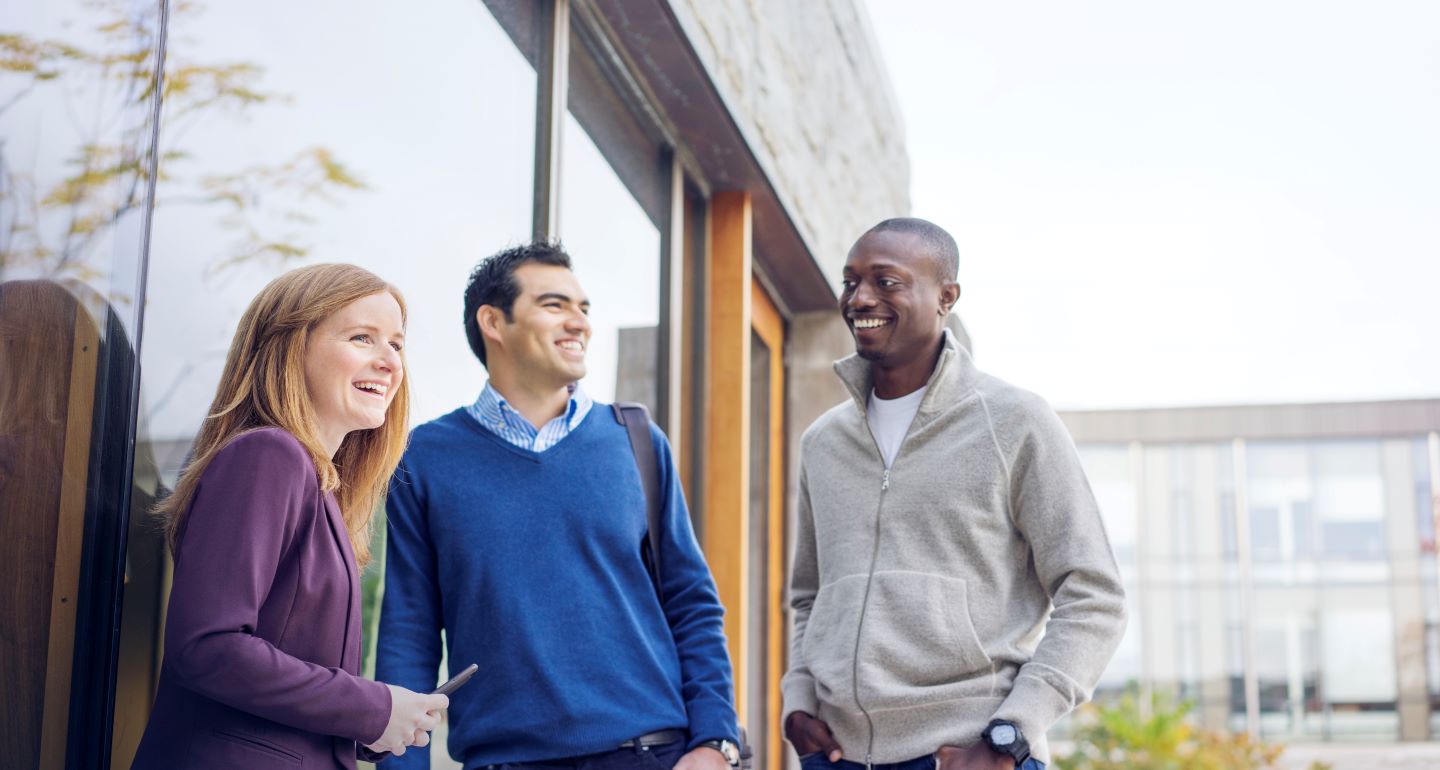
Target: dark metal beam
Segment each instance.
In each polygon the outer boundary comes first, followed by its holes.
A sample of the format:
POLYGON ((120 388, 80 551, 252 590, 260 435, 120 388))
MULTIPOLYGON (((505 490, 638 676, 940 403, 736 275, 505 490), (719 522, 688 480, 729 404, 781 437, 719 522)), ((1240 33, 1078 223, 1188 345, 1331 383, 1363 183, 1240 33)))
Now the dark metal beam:
POLYGON ((559 181, 562 138, 568 93, 570 24, 570 0, 547 0, 541 13, 540 52, 536 63, 537 83, 535 156, 532 219, 532 235, 535 240, 552 240, 559 236, 559 181))

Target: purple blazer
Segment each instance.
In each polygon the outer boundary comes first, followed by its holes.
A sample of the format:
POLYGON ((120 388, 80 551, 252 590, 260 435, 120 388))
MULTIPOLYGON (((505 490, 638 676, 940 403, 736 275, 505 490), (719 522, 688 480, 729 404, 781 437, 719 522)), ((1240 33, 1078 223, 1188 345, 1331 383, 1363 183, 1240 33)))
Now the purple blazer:
POLYGON ((333 495, 320 490, 314 465, 299 441, 283 429, 267 428, 241 434, 216 454, 204 472, 177 537, 173 585, 166 617, 165 653, 156 700, 133 765, 136 770, 159 768, 355 768, 357 745, 377 741, 389 721, 390 695, 386 685, 358 677, 361 654, 360 587, 347 530, 333 495))

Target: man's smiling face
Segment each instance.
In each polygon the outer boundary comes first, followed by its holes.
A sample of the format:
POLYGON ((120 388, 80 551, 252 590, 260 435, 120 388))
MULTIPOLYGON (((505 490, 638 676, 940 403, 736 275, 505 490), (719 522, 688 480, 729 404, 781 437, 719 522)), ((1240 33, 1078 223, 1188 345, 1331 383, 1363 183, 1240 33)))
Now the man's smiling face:
POLYGON ((498 325, 501 342, 499 354, 510 361, 526 377, 552 387, 560 387, 581 379, 586 373, 585 356, 591 334, 588 318, 589 301, 573 272, 563 267, 529 262, 515 269, 514 276, 520 290, 511 311, 511 317, 498 325))
POLYGON ((896 367, 933 354, 942 334, 945 315, 958 297, 959 285, 941 280, 939 265, 925 240, 913 234, 899 231, 877 231, 863 236, 852 248, 845 265, 839 307, 854 337, 858 355, 880 366, 896 367))

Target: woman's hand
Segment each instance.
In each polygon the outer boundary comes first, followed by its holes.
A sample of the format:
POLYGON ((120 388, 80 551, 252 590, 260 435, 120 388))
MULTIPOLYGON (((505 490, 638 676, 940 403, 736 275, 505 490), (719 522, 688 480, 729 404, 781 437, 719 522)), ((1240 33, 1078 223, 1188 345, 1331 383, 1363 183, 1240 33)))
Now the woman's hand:
POLYGON ((403 754, 408 746, 424 747, 429 741, 429 732, 439 724, 441 711, 448 707, 448 697, 440 694, 421 694, 399 687, 387 684, 391 694, 391 711, 389 721, 380 738, 373 743, 365 745, 367 749, 379 753, 388 752, 398 756, 403 754))

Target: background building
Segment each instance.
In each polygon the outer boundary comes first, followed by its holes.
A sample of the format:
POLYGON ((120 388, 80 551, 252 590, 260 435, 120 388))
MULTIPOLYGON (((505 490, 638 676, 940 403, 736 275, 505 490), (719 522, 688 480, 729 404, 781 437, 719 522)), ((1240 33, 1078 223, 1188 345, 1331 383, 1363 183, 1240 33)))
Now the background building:
MULTIPOLYGON (((1132 622, 1100 689, 1116 691, 1132 681, 1194 700, 1201 724, 1300 745, 1289 753, 1335 760, 1352 756, 1360 767, 1384 767, 1375 745, 1440 741, 1440 581, 1436 568, 1436 522, 1440 515, 1440 399, 1365 403, 1076 412, 1061 413, 1079 447, 1130 593, 1132 622), (1315 742, 1363 744, 1371 748, 1304 747, 1315 742)), ((1440 744, 1397 753, 1408 762, 1440 762, 1440 744)))
MULTIPOLYGON (((482 256, 533 236, 563 239, 594 304, 587 390, 602 401, 623 394, 645 400, 675 446, 695 516, 725 603, 740 708, 764 768, 779 767, 778 678, 784 667, 782 592, 788 459, 799 431, 821 406, 802 388, 850 346, 833 306, 840 265, 851 241, 875 220, 909 211, 904 129, 859 1, 756 6, 736 0, 438 0, 422 3, 21 0, 1 21, 0 274, 6 293, 0 428, 7 464, 0 486, 0 583, 21 588, 0 598, 0 687, 8 694, 4 727, 12 767, 127 767, 147 717, 157 673, 169 565, 146 508, 174 482, 209 402, 234 325, 248 300, 280 271, 318 261, 358 262, 399 285, 410 303, 408 359, 418 422, 474 399, 485 377, 462 338, 461 293, 469 268, 482 256), (17 366, 34 352, 24 341, 48 341, 44 366, 17 366)), ((378 589, 377 569, 366 582, 369 603, 378 589)))

